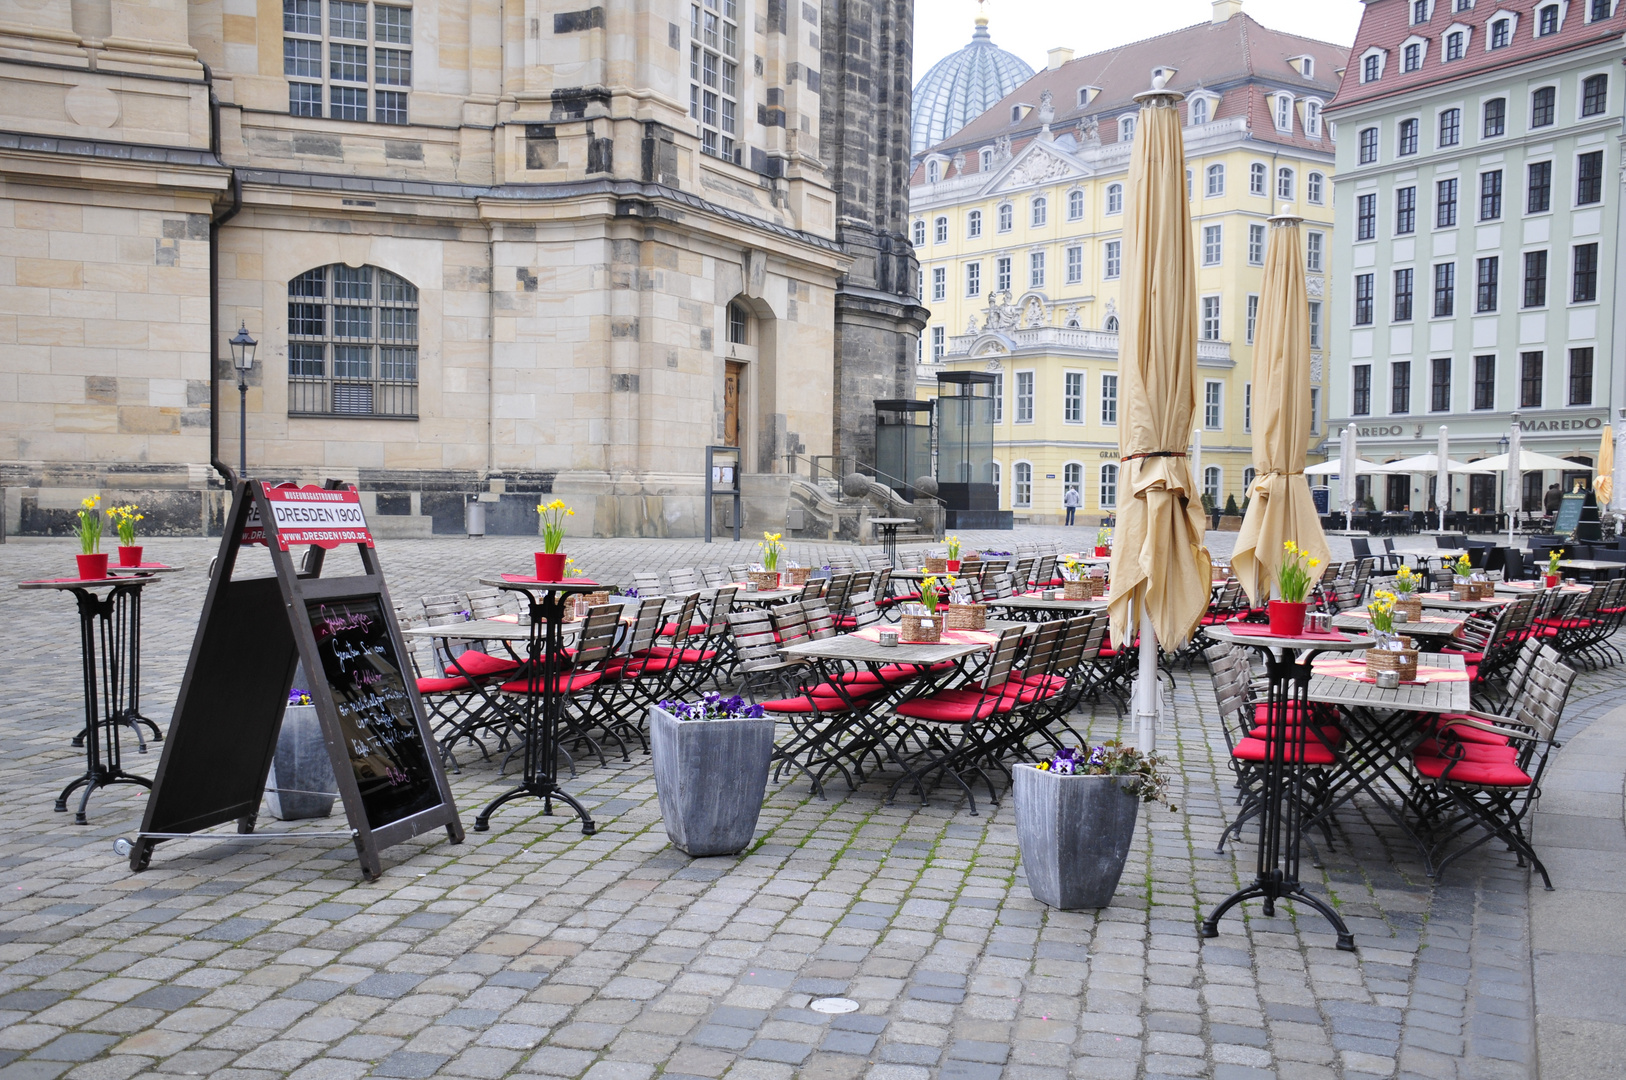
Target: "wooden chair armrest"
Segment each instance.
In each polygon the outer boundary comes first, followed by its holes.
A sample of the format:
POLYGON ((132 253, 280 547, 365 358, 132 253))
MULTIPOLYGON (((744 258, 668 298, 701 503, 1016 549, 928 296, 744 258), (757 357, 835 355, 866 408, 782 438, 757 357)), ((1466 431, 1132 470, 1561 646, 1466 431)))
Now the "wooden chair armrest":
POLYGON ((1443 733, 1454 727, 1467 727, 1521 741, 1536 741, 1536 735, 1519 727, 1503 726, 1517 724, 1512 719, 1471 710, 1470 715, 1473 719, 1459 717, 1443 722, 1440 729, 1443 733))

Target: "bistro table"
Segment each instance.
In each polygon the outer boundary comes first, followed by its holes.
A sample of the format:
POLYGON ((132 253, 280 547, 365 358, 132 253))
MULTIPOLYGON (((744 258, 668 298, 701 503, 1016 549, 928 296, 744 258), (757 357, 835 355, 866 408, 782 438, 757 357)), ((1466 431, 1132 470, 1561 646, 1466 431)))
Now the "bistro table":
POLYGON ((810 661, 817 675, 809 683, 835 685, 844 707, 821 728, 798 729, 790 745, 777 748, 774 756, 807 774, 816 792, 822 795, 823 780, 832 768, 839 770, 853 788, 853 773, 863 779, 862 757, 883 750, 887 759, 905 768, 876 717, 904 699, 930 693, 964 674, 964 665, 969 659, 989 650, 1004 630, 1014 627, 1033 628, 1033 624, 989 620, 984 631, 944 630, 940 643, 900 643, 895 646, 882 646, 877 639, 880 626, 830 638, 800 641, 779 650, 788 659, 810 661), (862 666, 874 673, 894 665, 917 667, 921 677, 905 682, 895 682, 879 697, 858 698, 848 689, 852 684, 842 676, 848 668, 862 666), (951 669, 932 675, 931 668, 951 663, 951 669), (854 766, 850 773, 844 761, 854 766))
MULTIPOLYGON (((1457 617, 1441 614, 1424 615, 1421 619, 1394 623, 1394 633, 1408 636, 1449 640, 1456 635, 1466 621, 1466 617, 1457 617)), ((1333 626, 1339 630, 1366 634, 1371 632, 1371 615, 1364 610, 1354 609, 1338 614, 1333 621, 1333 626)))
POLYGON ((1058 619, 1096 612, 1106 609, 1110 601, 1110 595, 1087 600, 1046 599, 1040 594, 1023 594, 1002 598, 985 598, 981 602, 988 606, 1012 611, 1032 613, 1035 617, 1044 620, 1058 619))
POLYGON ((896 555, 897 531, 901 526, 915 524, 914 519, 894 518, 883 518, 870 518, 870 524, 880 531, 883 550, 887 557, 889 565, 896 567, 896 555))
POLYGON ((604 586, 578 577, 561 581, 542 581, 530 576, 506 574, 496 578, 480 578, 481 585, 524 594, 529 604, 528 649, 524 672, 529 684, 520 720, 525 749, 523 778, 516 787, 492 800, 475 818, 475 831, 488 831, 491 814, 505 803, 526 796, 543 798, 545 814, 551 814, 554 799, 564 802, 581 818, 583 835, 592 835, 597 828, 586 808, 560 787, 557 778, 557 739, 563 711, 563 696, 557 690, 562 673, 563 625, 567 598, 572 594, 600 591, 604 586))
POLYGON ((72 593, 76 601, 80 621, 84 708, 84 724, 80 734, 86 755, 86 772, 67 785, 56 799, 54 810, 66 813, 68 797, 83 786, 74 824, 87 825, 87 803, 94 789, 127 782, 151 789, 152 781, 122 770, 119 729, 143 719, 135 711, 139 665, 140 601, 144 587, 158 580, 156 573, 136 573, 93 580, 74 578, 19 582, 20 590, 54 590, 72 593), (98 591, 109 590, 104 598, 98 591))
POLYGON ((1511 597, 1493 598, 1478 600, 1461 600, 1456 598, 1453 592, 1431 592, 1418 594, 1423 607, 1427 609, 1476 613, 1498 610, 1512 602, 1511 597))
POLYGON ((1467 713, 1471 708, 1471 685, 1463 656, 1452 654, 1420 653, 1416 679, 1392 689, 1380 688, 1365 672, 1364 653, 1315 662, 1309 688, 1309 701, 1338 707, 1346 720, 1348 743, 1342 748, 1328 744, 1341 768, 1328 785, 1330 792, 1346 791, 1328 802, 1307 825, 1319 823, 1360 790, 1368 793, 1419 849, 1426 867, 1432 872, 1429 848, 1404 814, 1410 798, 1408 757, 1429 731, 1419 720, 1428 715, 1467 713), (1378 785, 1388 788, 1387 797, 1378 785))
POLYGON ((1620 562, 1597 560, 1569 559, 1560 561, 1558 565, 1562 569, 1574 570, 1593 575, 1602 574, 1611 574, 1615 572, 1626 571, 1626 563, 1620 562))
POLYGON ((1222 901, 1201 924, 1203 937, 1218 937, 1218 922, 1229 909, 1249 899, 1263 898, 1265 916, 1274 917, 1276 900, 1292 898, 1318 910, 1335 928, 1339 950, 1355 951, 1353 935, 1332 906, 1306 889, 1299 879, 1300 845, 1305 825, 1304 808, 1306 739, 1315 725, 1284 722, 1295 707, 1297 716, 1308 716, 1312 661, 1323 653, 1363 649, 1374 643, 1374 638, 1336 633, 1275 636, 1265 625, 1223 624, 1205 630, 1210 639, 1260 650, 1269 680, 1265 712, 1269 742, 1260 790, 1259 838, 1255 881, 1222 901))
MULTIPOLYGON (((1495 591, 1500 594, 1511 596, 1538 596, 1550 591, 1541 580, 1508 581, 1495 583, 1495 591)), ((1558 586, 1556 591, 1568 594, 1583 594, 1591 591, 1592 586, 1580 584, 1558 586)))
MULTIPOLYGON (((152 732, 152 741, 161 743, 163 736, 156 722, 142 714, 139 707, 140 689, 140 593, 133 597, 131 654, 128 669, 128 702, 124 721, 136 735, 139 753, 145 754, 148 748, 140 725, 145 724, 152 732)), ((143 562, 136 566, 108 565, 108 577, 162 576, 183 571, 185 566, 173 566, 156 562, 143 562)), ((82 731, 71 742, 76 747, 82 747, 86 733, 82 731)))

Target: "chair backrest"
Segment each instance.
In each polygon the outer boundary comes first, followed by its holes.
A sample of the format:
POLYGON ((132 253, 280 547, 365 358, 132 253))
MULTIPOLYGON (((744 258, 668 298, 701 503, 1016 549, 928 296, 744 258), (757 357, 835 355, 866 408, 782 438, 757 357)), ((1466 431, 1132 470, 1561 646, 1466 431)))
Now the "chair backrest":
POLYGON ((683 597, 678 613, 672 625, 674 631, 672 638, 674 646, 681 646, 689 637, 697 615, 699 603, 699 594, 692 592, 683 597))
POLYGON ((1014 626, 1002 631, 998 640, 993 647, 989 664, 982 681, 985 690, 994 690, 1003 685, 1008 679, 1013 666, 1021 650, 1027 632, 1025 626, 1014 626))
POLYGON ((855 593, 870 591, 876 575, 874 571, 867 570, 853 572, 849 593, 849 597, 855 593))
POLYGON ((783 666, 772 617, 768 612, 758 608, 749 608, 729 613, 726 617, 733 638, 738 670, 749 671, 783 666))
POLYGON ((905 570, 917 570, 922 567, 925 555, 924 551, 918 547, 910 547, 902 550, 898 553, 898 568, 905 570))
POLYGON ((750 569, 749 564, 731 564, 726 568, 730 583, 742 583, 746 581, 746 576, 750 569))
POLYGON ((727 616, 731 613, 738 590, 734 585, 719 587, 710 605, 706 635, 709 639, 719 637, 727 632, 728 627, 727 616))
POLYGON ((1510 547, 1499 549, 1503 556, 1503 562, 1504 580, 1525 580, 1529 575, 1529 564, 1525 553, 1522 549, 1510 547))
POLYGON ((1003 599, 1012 597, 1015 593, 1014 579, 1011 574, 1001 573, 990 576, 984 580, 984 592, 986 598, 1003 599))
POLYGON ((1066 621, 1066 630, 1056 664, 1055 671, 1070 678, 1075 674, 1086 658, 1085 654, 1089 648, 1091 635, 1097 621, 1097 614, 1086 614, 1072 617, 1066 621))
POLYGON ((682 568, 669 571, 667 577, 671 593, 676 594, 694 591, 700 587, 696 572, 693 568, 682 568))
POLYGON ((875 571, 875 575, 871 583, 869 590, 876 601, 890 596, 892 570, 889 566, 883 565, 875 571))
POLYGON ((466 595, 467 607, 474 619, 488 619, 506 613, 509 594, 496 589, 488 587, 469 591, 466 595))
POLYGON ((1065 642, 1069 622, 1061 620, 1052 620, 1041 625, 1020 662, 1023 673, 1030 676, 1048 675, 1056 670, 1061 650, 1065 642))
POLYGON ((806 611, 802 602, 788 602, 774 606, 771 613, 772 623, 782 645, 791 645, 803 640, 808 636, 806 611))
POLYGON ((812 579, 802 586, 798 599, 804 601, 822 597, 827 582, 823 579, 812 579))
POLYGON ((700 574, 706 588, 719 588, 729 585, 732 580, 726 567, 718 565, 701 568, 700 574))
POLYGON ((802 601, 807 637, 813 640, 823 640, 837 636, 839 632, 835 623, 835 617, 830 607, 821 599, 802 601))
POLYGON ((659 574, 644 572, 634 572, 634 584, 641 595, 653 595, 663 592, 659 574))
POLYGON ((854 629, 860 629, 882 620, 883 614, 877 606, 873 594, 867 591, 855 593, 849 599, 849 614, 854 621, 854 629))
POLYGON ((1239 647, 1227 642, 1207 648, 1203 653, 1209 662, 1216 701, 1228 745, 1234 749, 1237 742, 1251 731, 1253 718, 1250 693, 1251 671, 1248 660, 1239 647))
POLYGON ((450 613, 456 613, 462 618, 462 612, 468 610, 467 599, 463 593, 450 593, 422 597, 420 602, 426 617, 431 618, 450 613))
POLYGON ((1366 538, 1357 537, 1350 540, 1352 551, 1357 560, 1371 557, 1371 552, 1369 542, 1366 538))
POLYGON ((591 670, 602 665, 612 653, 620 628, 619 621, 624 607, 618 604, 606 604, 591 607, 582 628, 574 659, 574 666, 579 670, 591 670))
POLYGON ((892 566, 889 559, 885 552, 878 552, 866 555, 865 560, 870 569, 878 571, 884 569, 888 569, 892 566))
MULTIPOLYGON (((1559 652, 1544 645, 1532 664, 1522 691, 1516 700, 1513 719, 1535 731, 1545 743, 1552 743, 1568 696, 1578 672, 1563 663, 1559 652)), ((1528 761, 1531 752, 1528 748, 1522 757, 1528 761)))
POLYGON ((1038 559, 1030 580, 1042 587, 1055 579, 1057 559, 1054 554, 1047 554, 1038 559))
POLYGON ((824 559, 824 565, 833 571, 851 571, 855 564, 852 555, 845 553, 834 553, 824 559))
POLYGON ((635 655, 643 653, 653 647, 662 626, 662 611, 665 601, 661 596, 641 598, 634 620, 631 632, 628 636, 628 652, 635 655))
POLYGON ((1437 550, 1450 550, 1462 548, 1466 539, 1465 535, 1446 533, 1440 533, 1435 536, 1437 550))
POLYGON ((1024 557, 1018 559, 1012 574, 1014 581, 1015 588, 1019 590, 1027 589, 1032 578, 1036 560, 1032 557, 1024 557))
POLYGON ((834 612, 841 612, 845 609, 854 584, 854 575, 850 573, 837 573, 833 572, 824 595, 828 608, 834 612))

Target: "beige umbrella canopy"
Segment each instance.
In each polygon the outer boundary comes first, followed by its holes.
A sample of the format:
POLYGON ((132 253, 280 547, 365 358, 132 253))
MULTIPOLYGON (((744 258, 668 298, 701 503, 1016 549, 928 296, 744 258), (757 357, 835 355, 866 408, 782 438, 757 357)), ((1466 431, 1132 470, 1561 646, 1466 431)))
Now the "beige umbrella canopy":
POLYGON ((1304 473, 1311 422, 1309 311, 1301 251, 1300 218, 1284 215, 1272 219, 1253 351, 1253 453, 1257 476, 1249 492, 1251 498, 1232 558, 1232 571, 1256 606, 1267 601, 1288 540, 1318 564, 1312 579, 1327 565, 1330 553, 1304 473))
MULTIPOLYGON (((1212 564, 1203 543, 1204 519, 1186 455, 1197 407, 1197 308, 1193 235, 1185 183, 1186 164, 1177 105, 1184 95, 1163 90, 1160 76, 1152 91, 1136 96, 1142 104, 1131 157, 1125 223, 1120 332, 1120 497, 1112 562, 1111 619, 1113 640, 1124 648, 1141 630, 1143 675, 1156 644, 1175 650, 1188 643, 1208 605, 1212 564)), ((1146 749, 1145 717, 1138 716, 1146 749)), ((1150 697, 1153 687, 1137 687, 1150 697)))
POLYGON ((1599 507, 1607 507, 1612 502, 1614 462, 1614 432, 1606 426, 1601 438, 1596 475, 1593 485, 1599 507))

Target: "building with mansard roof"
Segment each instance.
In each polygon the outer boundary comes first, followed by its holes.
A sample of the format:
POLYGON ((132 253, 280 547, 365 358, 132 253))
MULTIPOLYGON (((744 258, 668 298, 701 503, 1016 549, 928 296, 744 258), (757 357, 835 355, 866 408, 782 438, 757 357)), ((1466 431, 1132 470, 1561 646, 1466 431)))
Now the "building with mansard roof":
POLYGON ((873 454, 873 401, 910 387, 921 319, 906 227, 912 3, 908 0, 668 0, 601 6, 553 0, 0 0, 0 477, 11 531, 63 532, 86 493, 142 504, 148 531, 186 533, 219 525, 226 463, 238 462, 238 387, 226 340, 242 325, 259 343, 247 384, 247 466, 257 479, 355 482, 379 533, 461 533, 465 498, 484 492, 492 532, 535 532, 537 494, 558 494, 576 507, 575 528, 601 535, 696 535, 703 530, 705 447, 739 446, 763 527, 783 528, 792 470, 818 454, 866 461, 873 454))
POLYGON ((1181 93, 1189 191, 1198 259, 1203 490, 1220 508, 1233 496, 1240 505, 1251 482, 1251 347, 1262 279, 1268 219, 1286 204, 1303 217, 1313 345, 1315 444, 1325 437, 1321 385, 1333 218, 1334 132, 1321 116, 1348 56, 1344 47, 1270 30, 1243 12, 1241 0, 1216 0, 1210 21, 1081 58, 1054 48, 1047 66, 953 136, 915 155, 910 190, 912 240, 920 259, 922 303, 932 312, 922 342, 919 394, 932 395, 940 371, 975 370, 997 374, 994 474, 1003 508, 1031 521, 1060 521, 1066 490, 1080 490, 1086 516, 1110 517, 1117 506, 1117 326, 1125 187, 1140 93, 1161 73, 1181 93))
POLYGON ((1034 70, 1017 55, 998 48, 993 42, 986 17, 978 16, 972 39, 968 45, 935 63, 915 86, 912 104, 912 150, 917 151, 928 149, 953 135, 1032 76, 1034 70))
MULTIPOLYGON (((1339 128, 1337 209, 1340 228, 1332 264, 1339 300, 1331 312, 1329 410, 1335 425, 1356 424, 1363 457, 1384 462, 1433 451, 1440 426, 1448 426, 1453 459, 1468 461, 1503 453, 1515 420, 1525 449, 1587 465, 1595 463, 1601 438, 1626 400, 1621 370, 1623 344, 1615 313, 1619 281, 1623 92, 1620 59, 1626 4, 1616 0, 1368 0, 1342 86, 1327 111, 1339 128)), ((1379 509, 1427 509, 1435 505, 1432 477, 1359 477, 1360 493, 1379 509)), ((1459 477, 1452 506, 1494 515, 1504 502, 1497 475, 1459 477)), ((1544 490, 1556 482, 1568 489, 1591 474, 1579 469, 1523 475, 1522 509, 1541 512, 1544 490)))

